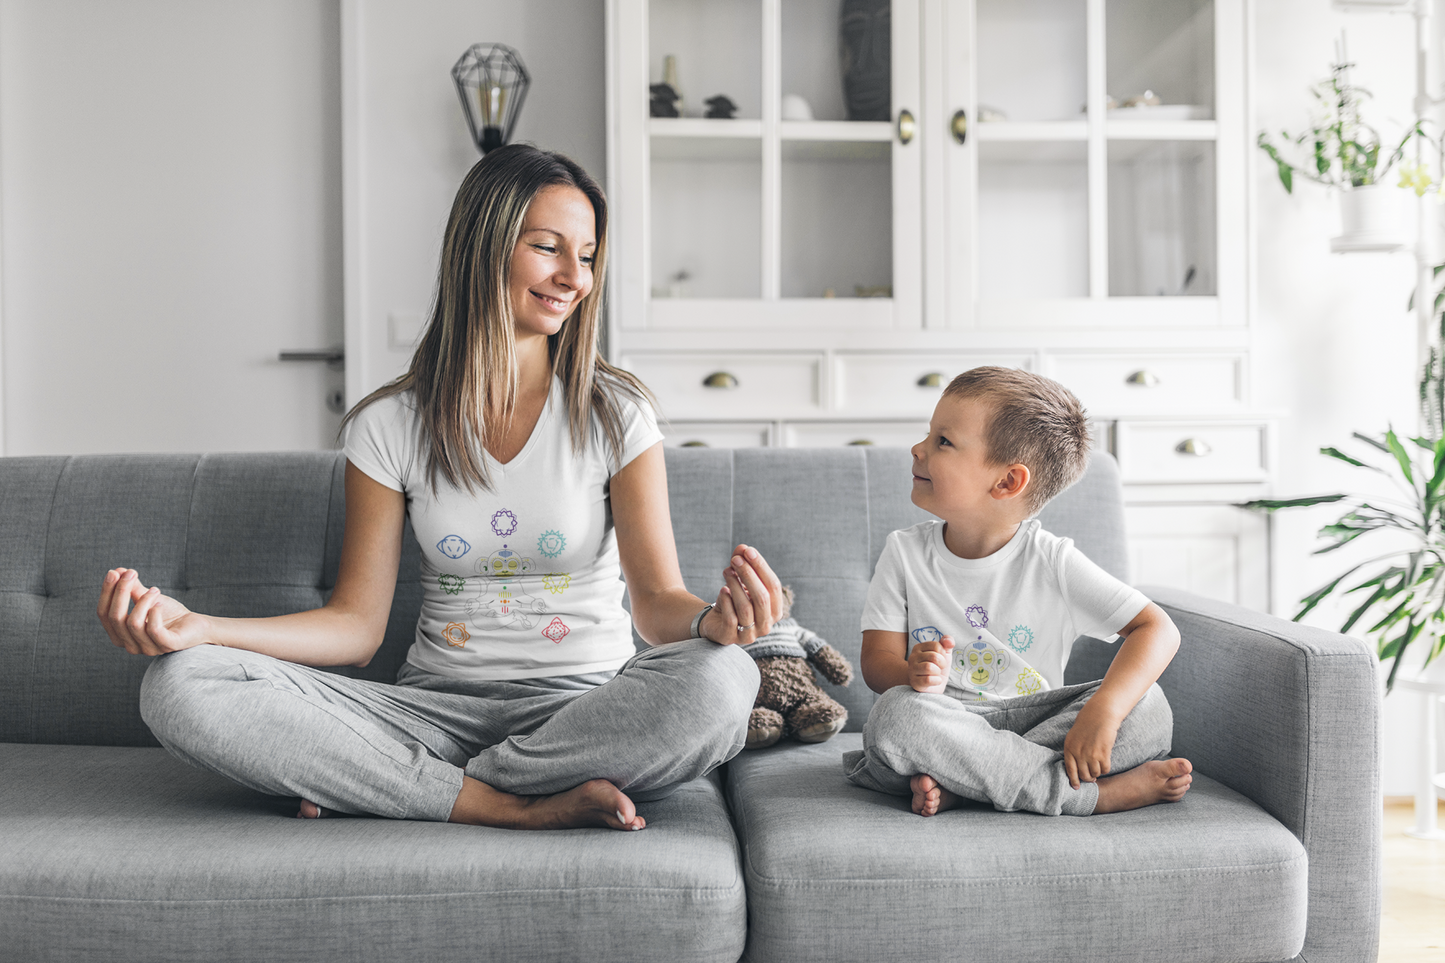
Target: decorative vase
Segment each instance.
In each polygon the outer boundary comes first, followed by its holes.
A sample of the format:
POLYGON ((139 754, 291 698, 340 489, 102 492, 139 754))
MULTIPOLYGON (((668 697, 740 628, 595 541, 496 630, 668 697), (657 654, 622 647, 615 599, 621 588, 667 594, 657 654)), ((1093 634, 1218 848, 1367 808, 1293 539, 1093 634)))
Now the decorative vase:
POLYGON ((843 0, 840 12, 840 53, 844 99, 849 121, 887 121, 891 119, 891 0, 843 0))
POLYGON ((1373 184, 1341 192, 1340 201, 1342 234, 1331 240, 1331 249, 1337 252, 1350 251, 1395 251, 1405 246, 1409 239, 1409 204, 1413 197, 1410 192, 1388 184, 1373 184))

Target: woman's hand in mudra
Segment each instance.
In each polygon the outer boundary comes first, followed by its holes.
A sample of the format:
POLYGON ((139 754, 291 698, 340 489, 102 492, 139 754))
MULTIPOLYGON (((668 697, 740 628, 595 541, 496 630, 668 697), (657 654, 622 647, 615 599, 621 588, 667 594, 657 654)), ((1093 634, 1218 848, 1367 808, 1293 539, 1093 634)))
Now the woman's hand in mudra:
POLYGON ((176 600, 162 594, 158 588, 143 586, 134 569, 112 569, 105 577, 96 612, 113 644, 133 654, 154 656, 195 646, 206 641, 208 625, 206 617, 192 612, 176 600))
POLYGON ((748 644, 769 633, 781 613, 782 595, 780 582, 758 550, 741 543, 736 547, 729 566, 723 571, 724 583, 711 612, 705 617, 700 631, 706 637, 721 644, 748 644))

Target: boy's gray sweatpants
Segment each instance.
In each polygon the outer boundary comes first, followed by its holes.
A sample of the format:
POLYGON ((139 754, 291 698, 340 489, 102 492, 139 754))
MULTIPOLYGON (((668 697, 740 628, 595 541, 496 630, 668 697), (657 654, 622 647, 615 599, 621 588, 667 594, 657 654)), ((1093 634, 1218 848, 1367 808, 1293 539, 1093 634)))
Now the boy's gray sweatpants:
POLYGON ((505 792, 528 795, 556 794, 594 778, 606 778, 636 801, 656 800, 727 761, 741 750, 759 681, 755 662, 742 648, 696 639, 652 648, 633 657, 616 673, 492 682, 458 681, 404 665, 396 685, 358 680, 240 650, 204 645, 155 658, 141 688, 141 715, 159 741, 178 758, 268 794, 302 797, 333 811, 408 819, 447 821, 466 774, 505 792))
MULTIPOLYGON (((1023 810, 1049 815, 1091 815, 1098 800, 1097 783, 1082 782, 1078 790, 1071 788, 1062 760, 1064 740, 1080 711, 1101 683, 1091 682, 990 702, 963 702, 944 694, 922 694, 905 685, 886 690, 872 707, 864 729, 864 750, 844 753, 843 766, 848 779, 863 787, 895 795, 911 795, 911 776, 925 773, 959 796, 993 805, 999 811, 1023 810)), ((1155 683, 1121 724, 1111 755, 1111 774, 1124 772, 1150 760, 1167 757, 1172 741, 1172 712, 1162 691, 1155 683)))

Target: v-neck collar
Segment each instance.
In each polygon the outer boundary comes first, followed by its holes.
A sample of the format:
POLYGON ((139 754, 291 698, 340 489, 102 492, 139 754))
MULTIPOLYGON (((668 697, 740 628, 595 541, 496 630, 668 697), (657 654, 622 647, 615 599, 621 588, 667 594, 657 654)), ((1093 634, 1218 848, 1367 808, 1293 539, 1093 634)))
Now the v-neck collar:
POLYGON ((539 443, 539 438, 544 434, 557 402, 561 387, 561 381, 553 375, 547 398, 529 437, 521 450, 508 461, 504 463, 497 460, 490 451, 484 451, 490 469, 504 473, 511 468, 518 465, 525 460, 539 443))

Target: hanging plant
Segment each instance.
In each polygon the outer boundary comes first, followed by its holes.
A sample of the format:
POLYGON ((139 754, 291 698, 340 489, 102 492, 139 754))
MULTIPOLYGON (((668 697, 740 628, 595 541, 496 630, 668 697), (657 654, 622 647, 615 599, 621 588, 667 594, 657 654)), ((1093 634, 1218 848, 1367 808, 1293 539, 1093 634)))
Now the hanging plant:
MULTIPOLYGON (((1286 191, 1292 193, 1296 173, 1309 180, 1331 187, 1348 190, 1376 184, 1398 163, 1403 161, 1407 146, 1416 138, 1433 145, 1420 123, 1416 122, 1392 149, 1382 155, 1382 143, 1379 133, 1361 119, 1361 106, 1371 93, 1348 80, 1353 64, 1341 61, 1332 64, 1330 78, 1310 88, 1317 107, 1315 124, 1297 134, 1281 131, 1279 145, 1263 130, 1258 136, 1257 144, 1276 164, 1279 178, 1286 191), (1293 154, 1297 158, 1293 161, 1285 154, 1293 154)), ((1413 188, 1421 195, 1434 184, 1423 161, 1412 164, 1402 164, 1400 186, 1413 188)))

